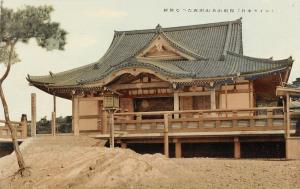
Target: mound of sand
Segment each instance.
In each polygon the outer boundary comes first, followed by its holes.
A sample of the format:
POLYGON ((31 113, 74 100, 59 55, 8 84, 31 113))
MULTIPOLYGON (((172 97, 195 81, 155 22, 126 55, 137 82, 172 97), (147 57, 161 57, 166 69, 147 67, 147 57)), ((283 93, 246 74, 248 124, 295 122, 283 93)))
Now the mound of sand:
POLYGON ((27 166, 31 168, 31 176, 26 178, 22 178, 18 176, 13 176, 18 169, 14 154, 0 158, 0 188, 92 188, 118 188, 122 189, 136 188, 140 189, 149 188, 262 188, 300 188, 300 161, 291 161, 241 160, 201 158, 181 159, 167 159, 162 154, 146 155, 140 155, 128 149, 112 149, 104 148, 102 143, 88 137, 60 136, 58 137, 40 137, 33 139, 29 139, 20 146, 23 153, 27 166))

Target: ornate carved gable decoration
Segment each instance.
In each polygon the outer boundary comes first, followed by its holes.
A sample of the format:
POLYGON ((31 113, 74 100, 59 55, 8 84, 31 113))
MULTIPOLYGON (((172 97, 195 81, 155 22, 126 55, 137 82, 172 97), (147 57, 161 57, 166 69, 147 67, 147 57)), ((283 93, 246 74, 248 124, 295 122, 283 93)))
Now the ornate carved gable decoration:
POLYGON ((141 53, 136 56, 137 58, 141 58, 159 60, 183 60, 181 59, 189 60, 193 60, 194 58, 186 54, 171 46, 169 42, 160 34, 159 34, 141 53))

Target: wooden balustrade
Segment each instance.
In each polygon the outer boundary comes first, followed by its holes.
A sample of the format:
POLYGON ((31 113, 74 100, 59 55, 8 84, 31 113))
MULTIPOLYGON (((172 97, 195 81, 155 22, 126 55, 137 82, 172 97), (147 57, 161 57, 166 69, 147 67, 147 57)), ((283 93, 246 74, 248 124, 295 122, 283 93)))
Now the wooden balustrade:
MULTIPOLYGON (((25 120, 20 122, 12 121, 11 122, 11 123, 16 129, 18 139, 23 139, 27 137, 27 123, 25 120)), ((9 128, 5 120, 0 120, 0 139, 2 138, 4 139, 11 138, 11 133, 9 128)))
POLYGON ((281 107, 264 107, 262 108, 234 109, 199 110, 177 111, 146 112, 115 113, 115 131, 123 131, 127 133, 162 133, 166 130, 164 126, 168 123, 168 132, 193 132, 216 131, 253 131, 276 130, 284 130, 285 126, 283 108, 281 107), (149 116, 161 116, 161 119, 149 119, 149 116), (166 122, 166 114, 168 118, 168 122, 166 122), (127 118, 131 117, 131 119, 127 118))

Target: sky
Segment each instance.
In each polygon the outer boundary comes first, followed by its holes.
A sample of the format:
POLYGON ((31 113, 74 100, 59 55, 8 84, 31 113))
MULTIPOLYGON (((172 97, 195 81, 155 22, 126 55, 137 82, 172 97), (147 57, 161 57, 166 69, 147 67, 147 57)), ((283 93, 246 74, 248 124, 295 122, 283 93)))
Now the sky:
MULTIPOLYGON (((48 75, 50 70, 55 73, 98 61, 108 48, 112 40, 114 30, 130 30, 155 28, 158 23, 163 27, 167 27, 189 25, 234 20, 242 17, 243 29, 243 46, 245 55, 263 58, 283 59, 292 56, 295 61, 290 77, 290 82, 300 75, 300 0, 249 0, 245 1, 237 0, 155 0, 148 1, 139 0, 4 0, 4 6, 16 9, 26 5, 53 5, 52 20, 60 23, 62 28, 68 32, 67 43, 64 51, 47 51, 37 46, 35 41, 31 40, 29 44, 17 43, 16 50, 22 62, 14 65, 10 74, 4 85, 4 91, 7 98, 12 120, 20 120, 22 114, 26 114, 30 120, 30 94, 35 92, 37 96, 37 114, 38 120, 42 117, 50 118, 53 107, 53 100, 52 96, 29 85, 25 78, 27 74, 34 75, 48 75), (213 9, 234 9, 234 13, 224 12, 213 12, 213 9), (209 9, 211 12, 200 12, 199 9, 209 9), (197 9, 197 12, 189 12, 188 9, 197 9), (169 9, 174 9, 173 13, 169 9)), ((57 98, 57 116, 71 115, 71 101, 57 98)), ((0 111, 0 119, 4 119, 2 105, 0 111)), ((1 75, 5 69, 1 64, 0 69, 1 75)))

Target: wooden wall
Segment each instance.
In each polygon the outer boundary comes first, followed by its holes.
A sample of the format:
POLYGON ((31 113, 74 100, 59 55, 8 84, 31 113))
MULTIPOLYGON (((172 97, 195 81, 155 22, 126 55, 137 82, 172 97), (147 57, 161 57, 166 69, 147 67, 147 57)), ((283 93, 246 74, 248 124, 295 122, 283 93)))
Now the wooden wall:
POLYGON ((243 83, 238 83, 234 85, 224 85, 220 88, 219 97, 219 108, 222 109, 233 109, 246 108, 250 108, 254 107, 253 84, 249 82, 241 82, 243 83))
POLYGON ((286 141, 286 158, 289 159, 300 159, 300 137, 290 137, 292 138, 287 138, 286 141))
POLYGON ((103 103, 102 98, 92 97, 86 97, 88 98, 81 97, 80 99, 79 97, 78 118, 79 118, 78 123, 79 127, 79 131, 87 131, 100 130, 102 126, 103 118, 104 114, 102 113, 103 103))

